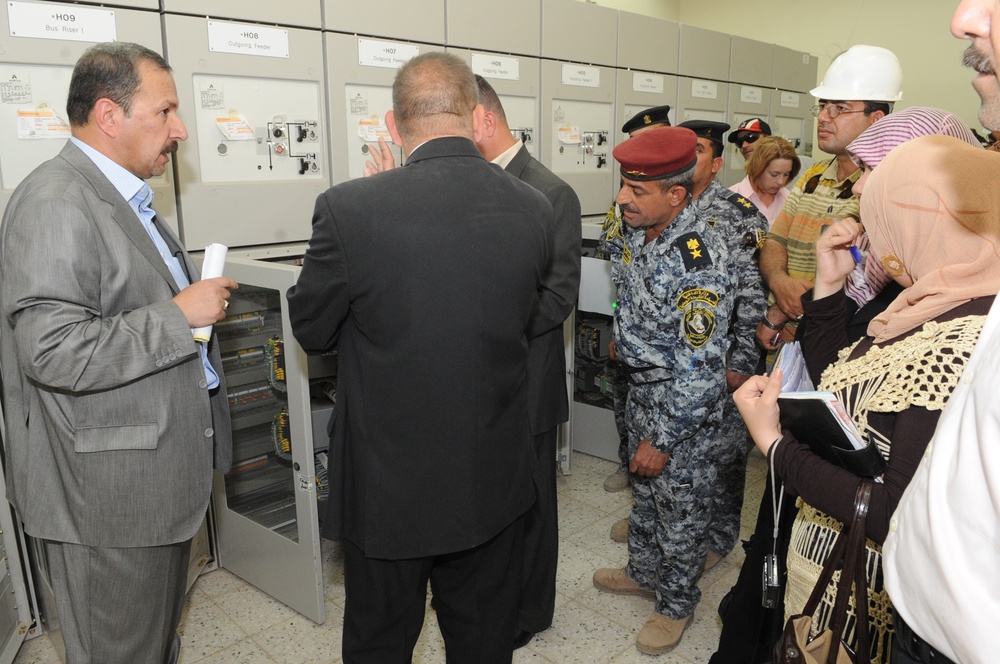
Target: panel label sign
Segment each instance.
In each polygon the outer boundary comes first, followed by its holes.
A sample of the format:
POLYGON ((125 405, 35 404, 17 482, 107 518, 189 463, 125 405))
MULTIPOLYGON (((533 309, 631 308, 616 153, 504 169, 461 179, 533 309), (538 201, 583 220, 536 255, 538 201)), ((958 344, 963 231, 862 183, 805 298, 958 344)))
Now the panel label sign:
POLYGON ((287 30, 262 26, 213 21, 207 21, 209 50, 215 52, 250 55, 278 58, 289 58, 289 39, 287 30))
POLYGON ((691 87, 691 96, 695 98, 708 99, 718 99, 718 83, 713 81, 699 80, 692 80, 691 87))
POLYGON ((472 53, 472 71, 486 78, 502 79, 509 80, 519 80, 519 58, 502 56, 490 54, 480 54, 472 53))
POLYGON ((567 85, 596 88, 600 87, 600 69, 596 67, 589 67, 581 65, 571 64, 564 64, 562 67, 562 84, 567 85))
POLYGON ((633 83, 632 88, 634 92, 643 92, 661 94, 664 92, 664 77, 657 75, 646 73, 633 73, 633 83))
POLYGON ((419 46, 414 44, 387 42, 365 39, 359 39, 358 49, 359 65, 396 69, 400 67, 413 57, 419 54, 419 46))
POLYGON ((782 91, 780 97, 780 104, 782 107, 793 108, 799 108, 800 104, 800 95, 796 93, 782 91))
POLYGON ((740 101, 746 103, 760 104, 763 100, 763 90, 757 87, 741 86, 740 91, 740 101))
POLYGON ((9 31, 11 37, 35 38, 71 41, 95 42, 117 41, 116 27, 115 11, 99 8, 88 8, 77 5, 56 5, 9 1, 8 6, 9 31))

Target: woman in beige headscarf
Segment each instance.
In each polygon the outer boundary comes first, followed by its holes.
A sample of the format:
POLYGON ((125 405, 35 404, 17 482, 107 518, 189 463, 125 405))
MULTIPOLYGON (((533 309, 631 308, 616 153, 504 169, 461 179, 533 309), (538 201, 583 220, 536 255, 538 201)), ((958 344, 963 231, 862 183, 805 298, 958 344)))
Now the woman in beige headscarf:
MULTIPOLYGON (((861 431, 874 441, 887 461, 887 470, 873 490, 868 519, 872 662, 889 661, 891 622, 889 599, 883 590, 880 548, 890 526, 890 518, 932 435, 940 412, 963 372, 1000 282, 1000 156, 946 136, 927 136, 905 143, 891 152, 869 179, 860 207, 874 255, 905 290, 869 325, 869 336, 844 349, 846 317, 843 282, 855 265, 850 250, 863 230, 851 219, 831 226, 817 243, 817 273, 812 301, 804 304, 810 321, 802 341, 809 372, 820 377, 819 389, 836 393, 861 431)), ((786 616, 800 612, 836 539, 831 537, 853 513, 853 500, 860 477, 821 459, 779 427, 777 401, 781 378, 778 372, 770 378, 756 376, 733 395, 756 444, 770 459, 788 491, 802 499, 789 547, 786 616)), ((825 627, 832 606, 825 604, 819 609, 816 629, 825 627)))

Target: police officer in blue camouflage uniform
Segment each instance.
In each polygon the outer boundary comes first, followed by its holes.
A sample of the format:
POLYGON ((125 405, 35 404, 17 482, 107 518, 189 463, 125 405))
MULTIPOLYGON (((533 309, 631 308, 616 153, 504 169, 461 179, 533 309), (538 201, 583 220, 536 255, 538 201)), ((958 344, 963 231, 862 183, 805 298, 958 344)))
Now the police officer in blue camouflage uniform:
POLYGON ((613 327, 617 359, 628 371, 630 383, 626 411, 634 501, 629 527, 629 562, 625 569, 599 569, 594 574, 594 585, 601 591, 654 598, 655 608, 637 637, 637 649, 648 654, 662 654, 677 645, 701 597, 697 582, 705 562, 716 477, 713 448, 718 437, 726 394, 725 361, 735 279, 730 276, 728 246, 689 205, 697 139, 691 130, 675 127, 658 127, 629 138, 614 149, 614 157, 621 165, 623 184, 616 200, 627 228, 621 233, 631 261, 619 266, 618 306, 613 327))
MULTIPOLYGON (((629 486, 628 434, 625 424, 625 405, 627 397, 627 380, 615 359, 612 342, 610 350, 612 375, 612 396, 616 425, 620 440, 618 454, 620 463, 618 468, 607 477, 604 483, 605 490, 611 492, 622 491, 629 486)), ((605 219, 598 245, 598 252, 612 260, 612 281, 618 286, 619 265, 628 264, 630 258, 627 252, 623 258, 624 239, 621 232, 622 227, 621 216, 617 203, 613 203, 605 219)), ((671 108, 668 104, 646 109, 634 115, 622 125, 621 132, 632 136, 651 128, 662 126, 670 126, 669 113, 671 108)), ((627 539, 627 519, 623 519, 612 531, 612 539, 624 543, 627 539)))
MULTIPOLYGON (((698 161, 695 171, 692 193, 696 212, 724 238, 729 247, 731 272, 738 276, 739 283, 734 291, 734 309, 728 333, 729 347, 726 364, 727 389, 731 393, 755 373, 761 353, 755 338, 756 327, 767 308, 766 290, 758 266, 759 249, 767 232, 767 221, 752 202, 726 188, 715 178, 723 164, 724 134, 729 128, 729 124, 695 119, 678 125, 694 130, 698 141, 698 161)), ((723 420, 723 428, 717 440, 718 491, 713 504, 713 520, 709 533, 709 553, 705 563, 708 570, 729 553, 738 541, 745 484, 748 434, 744 423, 731 398, 727 398, 723 420)))

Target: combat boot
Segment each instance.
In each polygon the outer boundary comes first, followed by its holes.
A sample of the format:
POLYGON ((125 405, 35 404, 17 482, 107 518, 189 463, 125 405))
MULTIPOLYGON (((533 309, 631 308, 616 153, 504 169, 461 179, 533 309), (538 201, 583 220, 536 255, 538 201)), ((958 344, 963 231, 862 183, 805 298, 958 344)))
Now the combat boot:
POLYGON ((685 629, 692 620, 692 615, 678 620, 670 618, 654 610, 637 636, 637 649, 643 653, 653 655, 663 654, 673 649, 679 642, 685 629))
POLYGON ((610 539, 615 542, 622 543, 627 543, 628 539, 629 523, 629 518, 624 518, 614 523, 610 530, 610 539))
POLYGON ((594 586, 600 591, 622 595, 633 595, 655 600, 656 595, 654 590, 641 587, 630 578, 622 568, 602 568, 595 572, 593 578, 594 586))
POLYGON ((629 487, 630 483, 630 477, 627 469, 619 468, 609 475, 604 482, 604 487, 605 491, 614 493, 622 491, 629 487))

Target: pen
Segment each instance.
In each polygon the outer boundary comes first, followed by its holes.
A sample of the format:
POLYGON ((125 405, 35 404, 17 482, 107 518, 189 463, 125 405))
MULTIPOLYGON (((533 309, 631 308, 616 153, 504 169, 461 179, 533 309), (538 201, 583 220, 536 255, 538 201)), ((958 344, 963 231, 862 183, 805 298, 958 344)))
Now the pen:
POLYGON ((856 264, 861 264, 863 259, 861 252, 856 246, 852 246, 848 248, 856 264))

